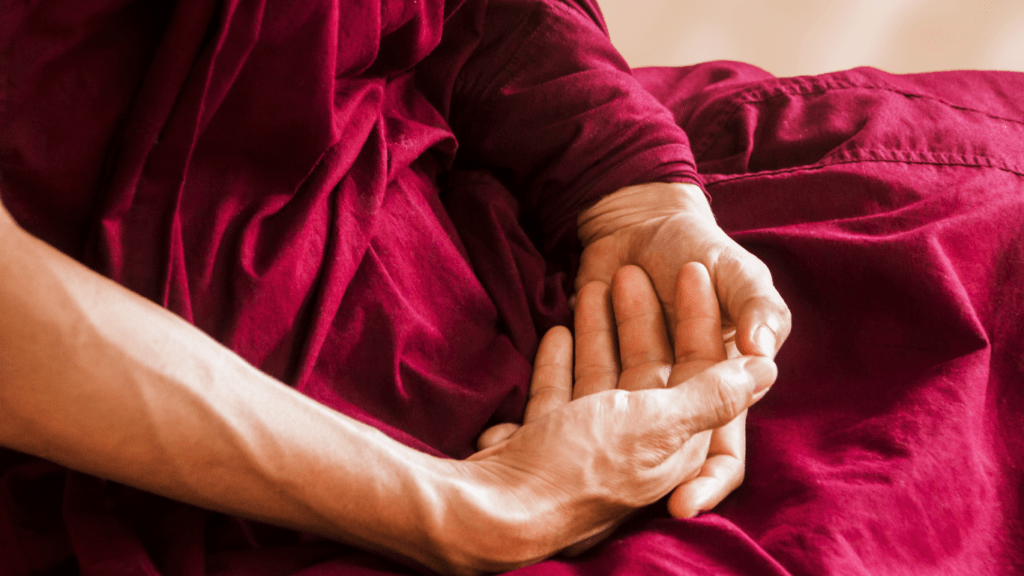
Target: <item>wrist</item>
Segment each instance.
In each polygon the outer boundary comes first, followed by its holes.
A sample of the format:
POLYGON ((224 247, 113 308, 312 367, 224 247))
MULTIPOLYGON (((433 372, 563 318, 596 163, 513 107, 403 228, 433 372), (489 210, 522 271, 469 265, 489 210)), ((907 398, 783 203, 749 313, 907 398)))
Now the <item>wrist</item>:
POLYGON ((552 487, 537 476, 489 459, 461 461, 449 461, 456 472, 449 475, 454 491, 448 502, 447 530, 443 532, 440 548, 444 549, 450 565, 462 573, 472 574, 505 571, 533 564, 606 532, 615 525, 622 514, 618 501, 610 501, 597 493, 588 498, 583 495, 586 490, 579 486, 567 492, 552 487))
POLYGON ((473 462, 438 458, 401 446, 373 465, 383 480, 372 492, 361 494, 362 505, 355 512, 336 500, 332 502, 330 496, 346 489, 344 485, 319 491, 313 507, 328 511, 332 527, 325 535, 355 544, 372 551, 441 573, 474 575, 502 571, 530 564, 554 553, 530 553, 542 544, 527 515, 534 513, 527 506, 515 506, 515 490, 473 462))
POLYGON ((320 532, 325 536, 353 544, 411 566, 424 567, 440 573, 468 573, 453 535, 453 511, 460 508, 459 496, 466 478, 457 461, 434 457, 396 442, 383 433, 360 423, 346 423, 355 430, 329 443, 337 448, 319 469, 317 486, 307 482, 292 485, 299 493, 297 497, 328 520, 328 528, 320 532), (353 483, 352 472, 360 478, 353 483))
POLYGON ((586 210, 581 213, 578 219, 578 234, 584 247, 619 230, 625 229, 637 224, 648 224, 652 221, 688 213, 714 219, 710 206, 702 189, 696 185, 685 183, 649 183, 623 188, 603 198, 586 210))
POLYGON ((481 461, 443 461, 449 471, 445 476, 444 519, 431 539, 443 554, 450 566, 464 573, 474 573, 503 571, 530 564, 553 554, 556 550, 547 551, 550 546, 534 521, 542 502, 535 502, 536 506, 526 506, 518 496, 524 486, 512 486, 481 461))

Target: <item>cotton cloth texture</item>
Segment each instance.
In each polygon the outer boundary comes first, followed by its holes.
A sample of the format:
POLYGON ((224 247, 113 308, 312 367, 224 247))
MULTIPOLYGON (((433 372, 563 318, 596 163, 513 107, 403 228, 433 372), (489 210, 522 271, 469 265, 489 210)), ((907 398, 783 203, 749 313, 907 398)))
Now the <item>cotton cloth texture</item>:
MULTIPOLYGON (((709 192, 720 226, 767 264, 794 317, 793 334, 779 356, 779 383, 749 414, 747 481, 715 511, 692 520, 672 520, 657 503, 580 559, 557 558, 518 571, 524 574, 1024 574, 1024 445, 1024 74, 960 72, 897 76, 870 69, 784 80, 738 62, 630 71, 611 46, 595 3, 506 0, 452 2, 110 1, 33 4, 0 0, 0 195, 21 226, 82 262, 186 318, 260 368, 323 403, 435 456, 466 457, 486 425, 521 419, 537 337, 551 326, 572 322, 567 300, 578 256, 575 216, 600 197, 626 185, 655 181, 698 182, 709 192)), ((164 574, 169 576, 406 573, 385 559, 337 543, 197 509, 9 451, 0 454, 0 573, 164 574)))

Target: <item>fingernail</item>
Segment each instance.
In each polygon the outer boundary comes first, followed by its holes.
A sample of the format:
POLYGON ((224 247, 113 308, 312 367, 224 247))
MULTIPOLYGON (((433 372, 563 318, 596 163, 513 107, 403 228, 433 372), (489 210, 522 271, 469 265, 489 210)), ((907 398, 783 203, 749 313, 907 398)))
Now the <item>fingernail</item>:
POLYGON ((774 362, 765 358, 755 356, 748 359, 744 364, 744 369, 748 371, 753 377, 756 382, 754 392, 755 395, 768 389, 774 382, 777 376, 777 369, 774 362))
POLYGON ((753 335, 754 343, 764 356, 769 358, 773 358, 776 352, 777 338, 773 330, 764 325, 760 325, 755 331, 753 335))
POLYGON ((707 513, 715 507, 710 501, 713 495, 707 494, 708 495, 703 495, 695 500, 695 505, 696 511, 694 516, 698 516, 702 514, 707 513))

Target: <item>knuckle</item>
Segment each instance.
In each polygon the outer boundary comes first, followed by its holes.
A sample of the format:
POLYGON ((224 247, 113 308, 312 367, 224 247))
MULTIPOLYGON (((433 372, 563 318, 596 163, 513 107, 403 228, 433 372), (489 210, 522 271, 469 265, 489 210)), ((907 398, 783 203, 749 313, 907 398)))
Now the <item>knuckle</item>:
POLYGON ((780 297, 781 307, 780 315, 783 322, 780 330, 783 336, 788 335, 792 326, 792 314, 790 309, 780 297))
POLYGON ((613 367, 601 366, 585 366, 576 368, 574 376, 577 381, 584 379, 603 379, 608 377, 612 377, 617 379, 619 375, 619 371, 613 367))
POLYGON ((771 271, 765 263, 751 253, 739 246, 735 246, 733 249, 727 250, 720 257, 723 265, 731 272, 730 277, 733 281, 746 281, 754 294, 774 293, 774 286, 771 271))
POLYGON ((733 477, 732 483, 730 485, 730 491, 738 488, 745 480, 745 464, 741 462, 737 468, 733 477))
POLYGON ((604 419, 616 426, 622 423, 628 422, 636 412, 637 407, 635 400, 628 392, 618 389, 612 389, 599 392, 590 396, 595 404, 595 409, 602 419, 604 419))
POLYGON ((615 389, 619 379, 617 371, 607 371, 578 376, 574 385, 572 393, 574 398, 582 398, 602 391, 615 389))
POLYGON ((584 280, 582 285, 578 288, 577 292, 579 300, 589 300, 594 299, 599 300, 603 300, 604 296, 607 292, 609 288, 607 283, 597 280, 584 280))
POLYGON ((730 381, 721 377, 720 375, 716 375, 715 390, 716 394, 714 412, 718 421, 723 425, 735 419, 746 407, 746 394, 730 381))

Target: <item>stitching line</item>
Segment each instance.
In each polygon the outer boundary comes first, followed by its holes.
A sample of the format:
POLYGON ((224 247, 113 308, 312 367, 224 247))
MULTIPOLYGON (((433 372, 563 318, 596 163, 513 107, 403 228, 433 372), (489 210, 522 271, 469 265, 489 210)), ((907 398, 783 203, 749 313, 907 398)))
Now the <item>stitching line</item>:
POLYGON ((699 160, 716 143, 724 136, 724 126, 729 123, 744 105, 757 104, 785 95, 800 95, 823 94, 832 90, 844 90, 861 89, 891 92, 907 97, 921 98, 959 110, 980 114, 989 118, 1024 125, 1024 120, 1000 116, 977 109, 952 103, 944 99, 899 89, 892 86, 877 83, 859 84, 845 78, 801 76, 801 77, 779 79, 777 86, 761 86, 745 90, 734 95, 731 104, 720 112, 711 130, 705 132, 705 136, 693 146, 693 154, 699 160))
POLYGON ((714 175, 701 175, 703 183, 706 187, 710 187, 725 183, 765 176, 770 176, 810 170, 819 170, 831 166, 861 163, 895 163, 976 168, 991 168, 1011 173, 1019 177, 1024 177, 1024 170, 984 156, 975 156, 971 157, 946 155, 952 157, 946 160, 919 154, 907 154, 914 157, 900 158, 891 151, 882 149, 861 150, 856 153, 844 153, 838 158, 829 159, 812 165, 793 167, 775 170, 721 177, 709 181, 705 179, 714 175), (880 153, 888 157, 873 156, 875 153, 880 153), (858 152, 866 152, 872 156, 864 155, 858 152))

